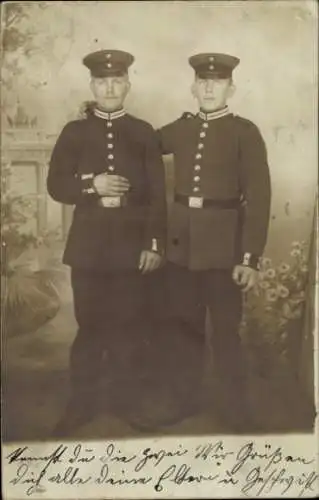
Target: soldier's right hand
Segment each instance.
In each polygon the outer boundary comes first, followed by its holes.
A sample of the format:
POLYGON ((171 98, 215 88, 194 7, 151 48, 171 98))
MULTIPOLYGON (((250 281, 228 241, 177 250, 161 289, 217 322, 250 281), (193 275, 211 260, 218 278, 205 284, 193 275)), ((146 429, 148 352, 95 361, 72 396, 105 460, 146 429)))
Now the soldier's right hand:
POLYGON ((97 192, 101 196, 120 196, 124 194, 129 190, 130 186, 129 181, 124 177, 117 175, 111 175, 104 173, 94 176, 93 184, 97 192))

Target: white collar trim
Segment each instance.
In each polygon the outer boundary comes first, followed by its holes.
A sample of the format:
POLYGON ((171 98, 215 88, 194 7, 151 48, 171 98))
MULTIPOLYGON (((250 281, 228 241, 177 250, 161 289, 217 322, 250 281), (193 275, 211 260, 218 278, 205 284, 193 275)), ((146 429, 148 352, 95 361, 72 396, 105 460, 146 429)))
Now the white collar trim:
POLYGON ((223 109, 211 112, 206 113, 202 111, 199 112, 199 117, 204 120, 206 121, 220 118, 230 114, 230 112, 228 106, 227 106, 223 108, 223 109))
POLYGON ((94 108, 94 115, 100 118, 107 120, 113 120, 121 117, 125 115, 126 113, 124 109, 121 109, 117 111, 111 112, 107 112, 97 109, 99 108, 94 108))

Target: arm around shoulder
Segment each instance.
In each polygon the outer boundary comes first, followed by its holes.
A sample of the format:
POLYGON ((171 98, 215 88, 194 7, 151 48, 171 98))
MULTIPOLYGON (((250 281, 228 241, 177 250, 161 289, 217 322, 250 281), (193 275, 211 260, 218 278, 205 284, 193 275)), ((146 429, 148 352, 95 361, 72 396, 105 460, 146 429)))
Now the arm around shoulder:
POLYGON ((158 129, 157 130, 157 134, 160 147, 162 155, 165 155, 174 153, 174 146, 176 134, 177 125, 179 120, 175 120, 175 121, 168 124, 158 129))

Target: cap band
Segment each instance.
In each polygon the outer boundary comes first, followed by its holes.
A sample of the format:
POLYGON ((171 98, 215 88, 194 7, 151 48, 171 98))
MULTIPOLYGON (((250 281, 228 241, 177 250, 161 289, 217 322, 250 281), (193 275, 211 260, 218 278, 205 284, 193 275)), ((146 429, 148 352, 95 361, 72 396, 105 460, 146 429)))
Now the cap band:
POLYGON ((210 70, 195 70, 195 73, 198 78, 203 79, 227 79, 232 77, 232 71, 227 69, 222 69, 224 70, 218 70, 214 71, 210 70))
POLYGON ((106 77, 111 76, 119 77, 127 75, 128 73, 127 69, 111 69, 103 67, 97 67, 96 69, 92 69, 90 70, 92 78, 102 78, 106 77))

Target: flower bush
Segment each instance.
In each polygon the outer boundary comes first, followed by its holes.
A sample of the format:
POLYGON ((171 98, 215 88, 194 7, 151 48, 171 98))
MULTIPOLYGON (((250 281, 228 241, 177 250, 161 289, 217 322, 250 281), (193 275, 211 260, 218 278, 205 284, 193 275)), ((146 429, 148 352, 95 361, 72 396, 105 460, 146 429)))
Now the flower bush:
POLYGON ((289 262, 281 262, 276 266, 270 258, 262 258, 258 284, 249 295, 245 304, 242 326, 242 332, 243 340, 250 346, 256 367, 264 376, 277 366, 290 370, 297 369, 298 357, 302 340, 302 325, 305 300, 305 293, 308 277, 308 250, 306 242, 295 241, 291 245, 289 262))

